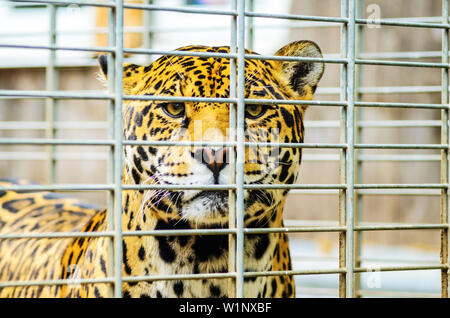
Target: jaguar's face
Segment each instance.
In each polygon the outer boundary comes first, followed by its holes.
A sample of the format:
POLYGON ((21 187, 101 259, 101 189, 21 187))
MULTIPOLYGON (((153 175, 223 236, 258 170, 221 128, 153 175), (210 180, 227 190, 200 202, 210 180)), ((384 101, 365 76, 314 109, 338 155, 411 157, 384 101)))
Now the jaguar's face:
MULTIPOLYGON (((141 140, 183 142, 199 141, 220 143, 233 140, 236 131, 230 131, 230 103, 206 102, 130 101, 124 108, 124 138, 128 140, 141 140)), ((215 146, 129 146, 125 147, 125 159, 127 178, 131 183, 188 186, 228 185, 234 183, 233 147, 215 146)), ((163 56, 148 67, 129 64, 124 66, 124 94, 190 97, 230 98, 230 64, 228 59, 179 56, 163 56)), ((323 72, 323 63, 265 61, 250 59, 245 61, 245 99, 310 99, 323 72)), ((164 218, 179 218, 200 223, 228 222, 228 190, 180 189, 176 190, 149 190, 144 192, 142 205, 150 206, 164 218)), ((303 141, 303 125, 304 107, 291 105, 269 105, 252 103, 245 105, 245 125, 243 133, 247 142, 271 142, 298 143, 303 141)), ((245 146, 244 184, 290 184, 295 181, 301 158, 301 149, 257 146, 245 146)), ((283 201, 287 191, 275 189, 249 189, 244 193, 246 219, 267 218, 273 209, 283 201)), ((301 56, 322 56, 315 43, 304 41, 290 44, 279 50, 276 55, 301 56)), ((190 46, 178 50, 229 53, 228 47, 214 47, 190 46)), ((107 72, 105 61, 101 59, 102 69, 107 72)))

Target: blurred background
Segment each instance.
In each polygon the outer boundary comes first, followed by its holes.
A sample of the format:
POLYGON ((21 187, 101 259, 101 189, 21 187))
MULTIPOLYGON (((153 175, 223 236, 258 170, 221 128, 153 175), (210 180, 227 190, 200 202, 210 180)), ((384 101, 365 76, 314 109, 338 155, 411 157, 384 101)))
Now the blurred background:
MULTIPOLYGON (((360 296, 423 296, 438 297, 440 293, 440 271, 378 272, 376 266, 439 264, 440 231, 421 230, 365 232, 360 238, 361 265, 375 270, 359 275, 360 296)), ((0 138, 107 139, 108 101, 88 100, 59 100, 23 98, 0 98, 0 138)), ((55 18, 56 34, 51 34, 49 8, 44 4, 38 4, 2 1, 0 5, 0 44, 55 45, 71 47, 107 47, 107 9, 74 5, 57 6, 55 18)), ((100 92, 104 89, 97 79, 97 53, 57 50, 53 58, 47 49, 0 48, 0 90, 59 90, 100 92)), ((107 183, 107 147, 58 146, 53 148, 40 146, 0 145, 0 177, 24 177, 39 183, 107 183), (50 168, 52 150, 54 154, 54 177, 52 181, 50 168)), ((230 45, 230 18, 226 16, 154 11, 125 10, 125 47, 170 50, 189 44, 230 45)), ((441 103, 441 69, 432 68, 364 65, 358 67, 357 96, 358 101, 385 102, 441 103)), ((396 143, 441 144, 441 111, 425 109, 358 108, 358 143, 396 143)), ((358 54, 359 58, 427 62, 441 62, 441 29, 381 26, 376 24, 359 25, 358 54)), ((359 224, 440 223, 440 190, 393 190, 360 190, 357 205, 359 224)), ((440 150, 376 150, 358 151, 358 183, 440 183, 440 150)), ((341 58, 341 28, 339 23, 333 23, 247 17, 247 46, 260 54, 271 54, 290 41, 306 39, 318 43, 325 57, 341 58)), ((338 190, 295 190, 289 195, 285 211, 286 225, 337 225, 339 218, 338 190)), ((441 22, 441 0, 360 0, 359 18, 396 19, 402 21, 441 22)), ((338 235, 334 233, 306 233, 292 235, 294 269, 325 269, 338 267, 338 235)), ((339 0, 256 0, 247 2, 247 10, 256 12, 335 17, 341 17, 339 0)), ((339 149, 305 149, 298 184, 339 184, 339 149)), ((340 107, 313 107, 307 109, 305 142, 340 143, 340 107)), ((338 297, 338 275, 296 276, 298 296, 338 297)), ((340 101, 340 65, 328 63, 314 100, 340 101)), ((230 9, 229 0, 131 0, 127 3, 149 3, 162 6, 230 9)), ((87 193, 72 193, 87 202, 106 205, 106 194, 101 192, 87 193)), ((160 56, 127 55, 127 61, 147 65, 160 56)))

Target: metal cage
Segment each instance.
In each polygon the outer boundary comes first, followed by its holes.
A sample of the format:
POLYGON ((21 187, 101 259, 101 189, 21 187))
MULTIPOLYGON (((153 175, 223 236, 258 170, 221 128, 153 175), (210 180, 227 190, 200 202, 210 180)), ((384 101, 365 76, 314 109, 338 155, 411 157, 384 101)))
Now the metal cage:
MULTIPOLYGON (((79 233, 1 234, 0 239, 25 238, 57 238, 99 236, 110 237, 114 263, 114 275, 105 279, 84 279, 77 283, 110 282, 116 298, 122 296, 122 282, 215 278, 230 278, 235 280, 235 297, 242 297, 244 293, 244 278, 266 275, 304 275, 335 274, 339 277, 338 295, 343 298, 360 296, 358 274, 372 272, 373 268, 361 266, 361 233, 372 231, 427 230, 440 232, 440 264, 430 264, 377 267, 376 271, 385 272, 427 270, 441 271, 441 297, 448 297, 448 273, 449 255, 448 251, 449 115, 449 42, 449 0, 442 0, 442 18, 381 19, 376 22, 383 26, 438 29, 442 33, 441 52, 411 53, 413 57, 439 57, 441 62, 398 61, 394 58, 408 57, 409 51, 402 56, 382 52, 370 55, 361 51, 360 42, 363 37, 362 26, 374 21, 360 17, 364 0, 340 0, 341 12, 339 17, 262 13, 253 11, 253 1, 231 0, 229 10, 223 10, 195 7, 166 7, 152 4, 151 0, 143 4, 126 3, 122 0, 97 1, 93 0, 19 0, 9 2, 39 4, 48 7, 50 28, 49 45, 36 45, 0 43, 0 49, 46 50, 50 52, 45 71, 45 90, 36 91, 0 89, 0 99, 46 99, 46 119, 42 122, 34 123, 33 129, 45 130, 45 138, 0 138, 0 145, 42 145, 50 154, 50 172, 48 185, 16 186, 2 190, 97 191, 108 192, 109 232, 79 233), (179 189, 205 189, 228 190, 234 199, 234 208, 230 209, 230 229, 212 230, 175 230, 126 232, 121 229, 122 190, 133 190, 171 188, 167 186, 122 185, 122 148, 127 145, 149 145, 153 146, 174 145, 221 145, 233 148, 234 183, 224 185, 175 187, 179 189), (244 98, 244 59, 259 59, 293 61, 319 61, 340 66, 339 101, 257 100, 258 103, 307 105, 311 107, 339 107, 341 121, 321 124, 325 127, 339 128, 340 143, 259 144, 244 142, 244 105, 256 101, 244 98), (122 91, 122 73, 115 71, 121 69, 125 54, 149 56, 160 55, 172 55, 218 57, 230 59, 232 80, 230 98, 185 98, 124 95, 122 91), (122 140, 122 104, 124 100, 202 101, 230 103, 231 139, 224 143, 184 143, 122 140), (122 277, 122 237, 133 235, 210 235, 229 234, 233 248, 229 251, 233 266, 228 273, 133 277, 122 277), (153 29, 146 23, 140 31, 144 36, 143 48, 123 48, 124 33, 123 16, 124 9, 138 9, 149 15, 157 10, 195 15, 221 15, 230 19, 231 54, 170 51, 154 49, 151 42, 153 29), (244 272, 243 244, 245 234, 271 232, 303 233, 312 232, 329 232, 339 234, 339 266, 335 268, 260 272, 244 272), (339 184, 244 185, 243 163, 245 146, 269 146, 326 149, 336 149, 340 154, 335 158, 339 163, 339 184), (339 225, 293 225, 282 228, 252 229, 243 227, 244 190, 256 188, 284 188, 301 193, 336 193, 339 199, 339 225), (267 18, 298 22, 318 23, 340 27, 341 39, 340 56, 319 59, 246 54, 244 48, 252 39, 255 26, 252 21, 267 18), (370 89, 361 86, 360 68, 366 65, 432 68, 441 70, 441 86, 432 88, 441 94, 441 103, 361 102, 361 94, 370 93, 370 89), (441 153, 420 159, 440 161, 441 182, 409 184, 364 184, 360 178, 360 162, 372 159, 359 153, 363 149, 398 149, 435 150, 441 153), (441 201, 440 224, 364 224, 359 222, 362 196, 372 194, 425 194, 439 196, 441 201), (57 51, 107 52, 111 68, 107 93, 98 93, 57 90, 57 78, 59 67, 54 60, 57 51), (57 45, 56 11, 69 5, 107 8, 109 18, 107 47, 85 47, 57 45), (53 146, 104 146, 108 149, 108 184, 55 184, 55 167, 58 159, 53 146), (100 140, 68 139, 56 139, 55 131, 65 126, 56 120, 57 103, 65 100, 106 100, 108 104, 108 123, 86 124, 87 129, 104 128, 108 129, 108 138, 100 140), (441 132, 441 142, 434 144, 393 144, 361 143, 358 137, 363 128, 375 126, 387 127, 439 127, 441 132), (408 122, 386 121, 377 124, 361 120, 359 111, 368 108, 434 109, 441 111, 441 120, 408 122)), ((67 284, 65 280, 49 281, 1 281, 0 287, 13 286, 67 284)), ((16 130, 26 128, 19 123, 0 122, 0 129, 16 130)), ((415 160, 411 155, 396 160, 415 160)))

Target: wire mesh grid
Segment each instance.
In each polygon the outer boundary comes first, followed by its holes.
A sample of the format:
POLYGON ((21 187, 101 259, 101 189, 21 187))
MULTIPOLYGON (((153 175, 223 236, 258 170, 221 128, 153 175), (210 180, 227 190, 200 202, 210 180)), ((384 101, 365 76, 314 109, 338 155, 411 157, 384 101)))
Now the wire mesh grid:
MULTIPOLYGON (((164 7, 148 1, 142 4, 126 3, 122 0, 99 2, 95 1, 21 0, 13 2, 44 4, 48 9, 50 20, 49 45, 37 45, 0 43, 0 48, 46 50, 50 52, 45 71, 45 91, 0 90, 0 99, 45 99, 45 122, 27 123, 25 128, 20 122, 1 122, 1 130, 36 129, 45 131, 45 138, 0 138, 0 145, 44 145, 49 155, 49 185, 12 186, 1 190, 90 191, 108 191, 108 219, 110 232, 90 232, 0 234, 0 239, 90 237, 110 237, 114 276, 101 279, 96 278, 82 279, 79 283, 110 283, 115 297, 122 297, 122 282, 218 278, 233 278, 236 287, 231 296, 242 297, 244 293, 244 278, 266 276, 334 274, 339 276, 338 296, 343 297, 361 296, 359 274, 374 271, 361 265, 361 234, 370 231, 427 230, 440 231, 440 262, 431 264, 376 267, 377 272, 432 270, 441 271, 441 297, 448 297, 448 177, 449 126, 448 39, 449 31, 448 0, 442 0, 442 18, 378 19, 377 24, 384 26, 437 29, 442 33, 441 52, 362 53, 363 26, 374 22, 360 17, 364 0, 341 0, 341 16, 333 17, 263 13, 253 11, 253 1, 237 0, 231 0, 229 10, 223 10, 189 7, 164 7), (122 191, 129 190, 172 189, 189 189, 228 190, 232 198, 229 229, 188 230, 123 231, 120 225, 122 216, 122 191), (231 68, 230 97, 225 98, 147 96, 124 95, 122 85, 123 79, 121 70, 125 54, 150 56, 163 55, 218 57, 230 59, 231 68), (139 145, 154 146, 224 146, 233 149, 234 182, 229 184, 200 186, 130 185, 122 184, 122 147, 139 145), (230 103, 230 140, 226 142, 171 142, 122 140, 122 103, 127 100, 156 101, 211 102, 230 103), (229 254, 232 266, 227 273, 144 276, 122 277, 122 238, 126 236, 147 235, 161 236, 174 235, 215 235, 228 234, 230 238, 229 254), (135 31, 145 33, 143 48, 124 48, 124 9, 142 10, 147 15, 157 11, 177 12, 185 14, 216 15, 230 17, 230 53, 212 53, 159 50, 151 48, 152 33, 158 28, 145 25, 135 31), (339 101, 257 100, 244 98, 244 63, 246 59, 320 62, 339 65, 340 74, 339 101), (337 233, 339 237, 339 264, 338 268, 255 272, 244 272, 244 236, 248 234, 278 232, 294 233, 319 232, 337 233), (315 127, 339 127, 340 143, 257 143, 244 141, 244 104, 255 103, 267 104, 307 105, 311 107, 339 107, 341 121, 317 123, 315 127), (265 146, 322 149, 336 149, 339 153, 331 159, 339 162, 339 184, 248 185, 244 181, 244 148, 250 146, 265 146), (292 193, 338 193, 339 216, 338 225, 294 225, 281 228, 254 229, 244 227, 244 190, 260 188, 290 189, 292 193), (245 54, 244 46, 252 43, 254 18, 309 22, 315 27, 339 26, 341 47, 339 57, 311 58, 245 54), (432 91, 441 93, 441 103, 361 102, 362 94, 377 93, 376 88, 361 87, 361 67, 366 65, 432 68, 441 70, 441 85, 434 87, 405 87, 404 92, 432 91), (361 162, 383 159, 360 153, 364 149, 438 150, 441 155, 423 155, 416 158, 410 155, 385 155, 386 160, 411 160, 440 162, 441 183, 392 184, 362 183, 361 178, 361 162), (425 195, 440 196, 440 224, 365 224, 358 222, 362 212, 362 196, 381 194, 425 195), (56 51, 107 52, 109 68, 108 91, 103 93, 60 91, 57 85, 59 67, 56 63, 56 51), (108 26, 101 31, 108 34, 108 47, 82 47, 57 45, 56 13, 59 8, 68 5, 108 8, 108 26), (108 163, 108 182, 104 184, 56 184, 56 165, 59 159, 54 146, 106 146, 109 150, 106 159, 108 163), (57 103, 63 100, 107 100, 109 122, 72 123, 78 127, 85 124, 87 129, 108 129, 108 138, 103 140, 57 139, 56 131, 71 125, 57 121, 57 103), (441 142, 437 144, 387 144, 359 142, 362 129, 369 127, 436 127, 441 129, 441 142), (393 121, 361 121, 361 111, 367 108, 435 109, 441 111, 441 120, 393 121), (436 57, 443 59, 439 63, 392 60, 411 57, 415 58, 436 57)), ((67 280, 46 281, 0 281, 0 287, 67 284, 67 280)), ((385 87, 385 92, 402 91, 400 87, 385 87)))

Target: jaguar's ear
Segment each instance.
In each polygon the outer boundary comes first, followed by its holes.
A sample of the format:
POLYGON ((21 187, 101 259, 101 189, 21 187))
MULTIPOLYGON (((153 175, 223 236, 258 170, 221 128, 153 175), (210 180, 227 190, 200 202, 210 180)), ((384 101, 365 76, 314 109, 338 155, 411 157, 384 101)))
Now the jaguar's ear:
MULTIPOLYGON (((138 87, 139 83, 143 83, 142 78, 148 70, 147 67, 129 63, 123 63, 123 94, 131 94, 134 89, 138 87)), ((108 74, 108 61, 107 56, 101 54, 98 58, 101 73, 100 80, 107 82, 108 74)))
MULTIPOLYGON (((281 75, 286 83, 296 92, 302 97, 306 99, 312 98, 318 84, 324 72, 324 63, 320 62, 316 62, 296 61, 292 62, 288 61, 280 61, 281 71, 281 75)), ((322 54, 320 48, 316 43, 309 41, 297 41, 286 45, 277 51, 275 55, 280 56, 290 56, 318 58, 322 58, 322 54)))
POLYGON ((107 56, 103 55, 99 55, 98 60, 99 64, 102 74, 106 80, 108 73, 108 67, 107 56))

